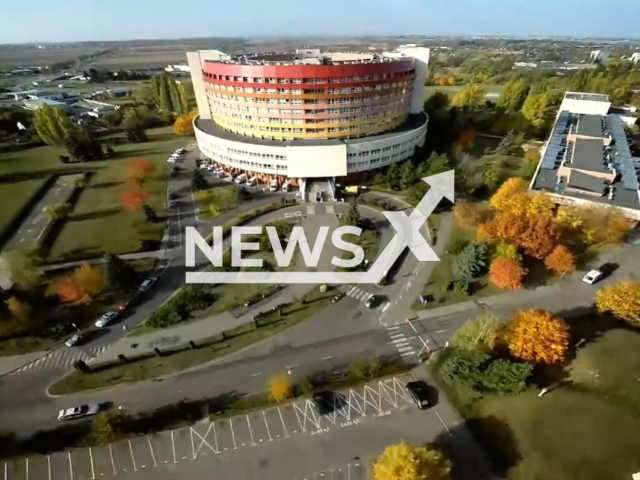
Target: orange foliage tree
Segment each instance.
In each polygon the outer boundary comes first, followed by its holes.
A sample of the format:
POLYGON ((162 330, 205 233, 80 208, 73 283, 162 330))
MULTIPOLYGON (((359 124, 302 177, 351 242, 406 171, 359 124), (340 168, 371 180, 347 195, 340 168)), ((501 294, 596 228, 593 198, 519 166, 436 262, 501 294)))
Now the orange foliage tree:
POLYGON ((576 258, 564 245, 559 245, 545 258, 544 263, 547 269, 558 275, 563 275, 576 269, 576 258))
POLYGON ((144 180, 155 172, 156 168, 156 163, 149 159, 137 158, 128 161, 126 165, 126 181, 136 184, 141 185, 144 180))
POLYGON ((501 257, 499 257, 491 262, 489 271, 490 275, 490 279, 497 287, 505 289, 516 289, 521 288, 523 279, 527 272, 527 271, 517 260, 501 257))
POLYGON ((529 255, 538 259, 543 259, 553 251, 558 238, 558 231, 552 219, 547 217, 529 217, 509 212, 505 212, 497 215, 489 221, 480 225, 478 229, 478 236, 482 238, 486 237, 493 242, 501 240, 514 244, 521 248, 529 255))
POLYGON ((517 312, 509 325, 508 332, 508 347, 511 354, 516 357, 525 361, 548 364, 562 362, 565 358, 569 344, 569 329, 562 319, 545 310, 537 309, 525 309, 517 312))
POLYGON ((485 213, 481 211, 477 204, 466 200, 458 200, 453 208, 453 213, 456 223, 461 226, 476 226, 481 223, 485 213))
POLYGON ((175 134, 183 136, 188 136, 194 134, 193 121, 198 111, 194 110, 182 115, 177 117, 174 123, 173 130, 175 134))
POLYGON ((93 267, 85 262, 67 275, 55 281, 54 286, 57 296, 62 303, 72 303, 76 304, 89 303, 93 298, 104 290, 106 282, 102 268, 93 267))
POLYGON ((456 148, 466 149, 472 147, 476 139, 477 135, 476 130, 472 129, 467 129, 462 132, 455 143, 456 148))
POLYGON ((514 177, 504 182, 496 192, 492 196, 490 200, 490 207, 497 212, 507 212, 517 214, 526 214, 530 199, 529 195, 526 193, 528 185, 526 181, 520 178, 514 177))
POLYGON ((598 291, 596 299, 596 305, 599 312, 609 312, 635 326, 640 326, 640 283, 632 280, 622 280, 607 286, 598 291))
POLYGON ((140 186, 138 185, 132 185, 124 192, 120 196, 120 201, 123 207, 128 210, 133 211, 140 210, 149 198, 149 193, 140 186))

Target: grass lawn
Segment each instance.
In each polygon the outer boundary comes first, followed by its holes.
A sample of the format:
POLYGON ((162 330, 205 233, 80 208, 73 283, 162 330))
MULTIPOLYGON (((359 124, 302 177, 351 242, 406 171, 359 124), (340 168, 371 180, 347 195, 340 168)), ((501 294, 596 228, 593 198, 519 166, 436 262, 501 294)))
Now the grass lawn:
POLYGON ((508 470, 510 479, 537 480, 573 480, 630 479, 632 474, 640 470, 640 385, 637 368, 640 363, 640 333, 619 329, 606 332, 601 338, 581 349, 570 366, 572 384, 556 389, 539 399, 535 390, 516 396, 488 397, 473 405, 469 416, 469 424, 489 450, 498 464, 508 470))
POLYGON ((329 305, 336 291, 329 289, 324 293, 316 289, 308 295, 304 306, 301 301, 297 301, 282 308, 282 318, 278 318, 276 313, 261 318, 258 329, 252 322, 227 332, 225 337, 219 336, 202 341, 197 349, 186 348, 165 356, 151 356, 125 364, 108 367, 88 373, 73 372, 51 386, 48 392, 58 395, 99 388, 122 383, 141 381, 175 373, 210 361, 237 351, 250 345, 275 335, 309 318, 329 305))
POLYGON ((0 183, 0 232, 4 231, 9 225, 22 208, 32 197, 38 189, 42 187, 47 178, 43 177, 11 183, 0 183))
POLYGON ((238 196, 237 187, 232 184, 227 186, 219 186, 200 191, 194 193, 194 199, 199 213, 199 217, 204 220, 210 220, 215 218, 221 213, 238 207, 238 196), (217 208, 217 213, 213 213, 209 207, 214 204, 217 208))
POLYGON ((162 217, 166 214, 166 157, 172 151, 186 143, 186 139, 172 134, 170 127, 148 130, 149 142, 142 144, 131 144, 119 145, 115 147, 117 158, 99 163, 101 167, 92 177, 89 183, 80 196, 79 200, 57 238, 47 260, 51 262, 59 262, 96 256, 108 251, 115 254, 127 253, 139 250, 138 240, 160 240, 164 226, 163 221, 153 224, 147 223, 142 212, 130 212, 122 209, 119 199, 120 194, 125 191, 127 185, 123 182, 127 160, 136 157, 148 158, 157 162, 158 168, 152 177, 145 181, 143 187, 149 192, 150 197, 147 203, 162 217))
MULTIPOLYGON (((455 280, 452 270, 453 263, 456 256, 445 251, 440 257, 440 262, 437 262, 428 283, 423 287, 422 294, 429 301, 424 307, 416 300, 412 306, 413 309, 434 308, 475 299, 496 294, 503 291, 489 282, 488 275, 474 279, 470 284, 470 295, 465 295, 454 290, 444 292, 442 286, 455 280)), ((448 245, 453 245, 456 241, 463 240, 474 241, 476 237, 475 229, 461 227, 454 225, 449 240, 448 245)))

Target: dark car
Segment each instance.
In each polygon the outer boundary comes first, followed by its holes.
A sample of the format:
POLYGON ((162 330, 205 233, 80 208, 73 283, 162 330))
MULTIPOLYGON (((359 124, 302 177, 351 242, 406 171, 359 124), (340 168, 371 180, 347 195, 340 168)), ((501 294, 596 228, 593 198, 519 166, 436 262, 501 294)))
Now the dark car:
POLYGON ((317 410, 320 415, 325 415, 329 414, 333 412, 335 408, 335 393, 328 391, 321 391, 323 392, 318 392, 313 395, 313 402, 317 410))
POLYGON ((368 308, 375 308, 380 305, 381 301, 380 297, 376 295, 372 295, 366 300, 365 305, 368 308))
POLYGON ((413 401, 419 409, 423 410, 430 407, 429 394, 429 387, 426 382, 422 381, 414 381, 406 383, 406 388, 413 401))

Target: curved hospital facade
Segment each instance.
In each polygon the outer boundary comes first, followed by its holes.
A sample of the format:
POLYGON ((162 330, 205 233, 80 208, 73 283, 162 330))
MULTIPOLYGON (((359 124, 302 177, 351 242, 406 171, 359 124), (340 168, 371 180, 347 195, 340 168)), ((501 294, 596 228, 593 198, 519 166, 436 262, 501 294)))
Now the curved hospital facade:
POLYGON ((318 50, 300 50, 293 54, 276 54, 231 58, 217 51, 203 51, 187 53, 200 115, 194 121, 197 143, 203 154, 235 173, 243 172, 265 182, 274 179, 296 183, 298 179, 349 177, 409 158, 424 141, 428 120, 422 110, 429 55, 429 49, 412 47, 381 54, 341 53, 325 53, 318 50))

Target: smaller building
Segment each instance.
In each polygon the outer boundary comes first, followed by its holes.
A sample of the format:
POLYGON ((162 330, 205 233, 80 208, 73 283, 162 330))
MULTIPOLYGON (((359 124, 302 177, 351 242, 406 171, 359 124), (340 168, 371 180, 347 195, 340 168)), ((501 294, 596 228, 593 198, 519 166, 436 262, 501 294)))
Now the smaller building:
POLYGON ((634 52, 629 58, 630 61, 634 63, 640 61, 640 52, 634 52))
POLYGON ((589 61, 590 63, 595 64, 603 63, 607 60, 610 55, 611 52, 608 50, 593 50, 590 54, 589 61))
POLYGON ((54 100, 44 98, 40 99, 29 100, 24 103, 24 108, 32 111, 36 111, 42 108, 46 105, 51 107, 58 108, 62 109, 65 113, 71 113, 73 109, 72 107, 64 103, 54 100))

